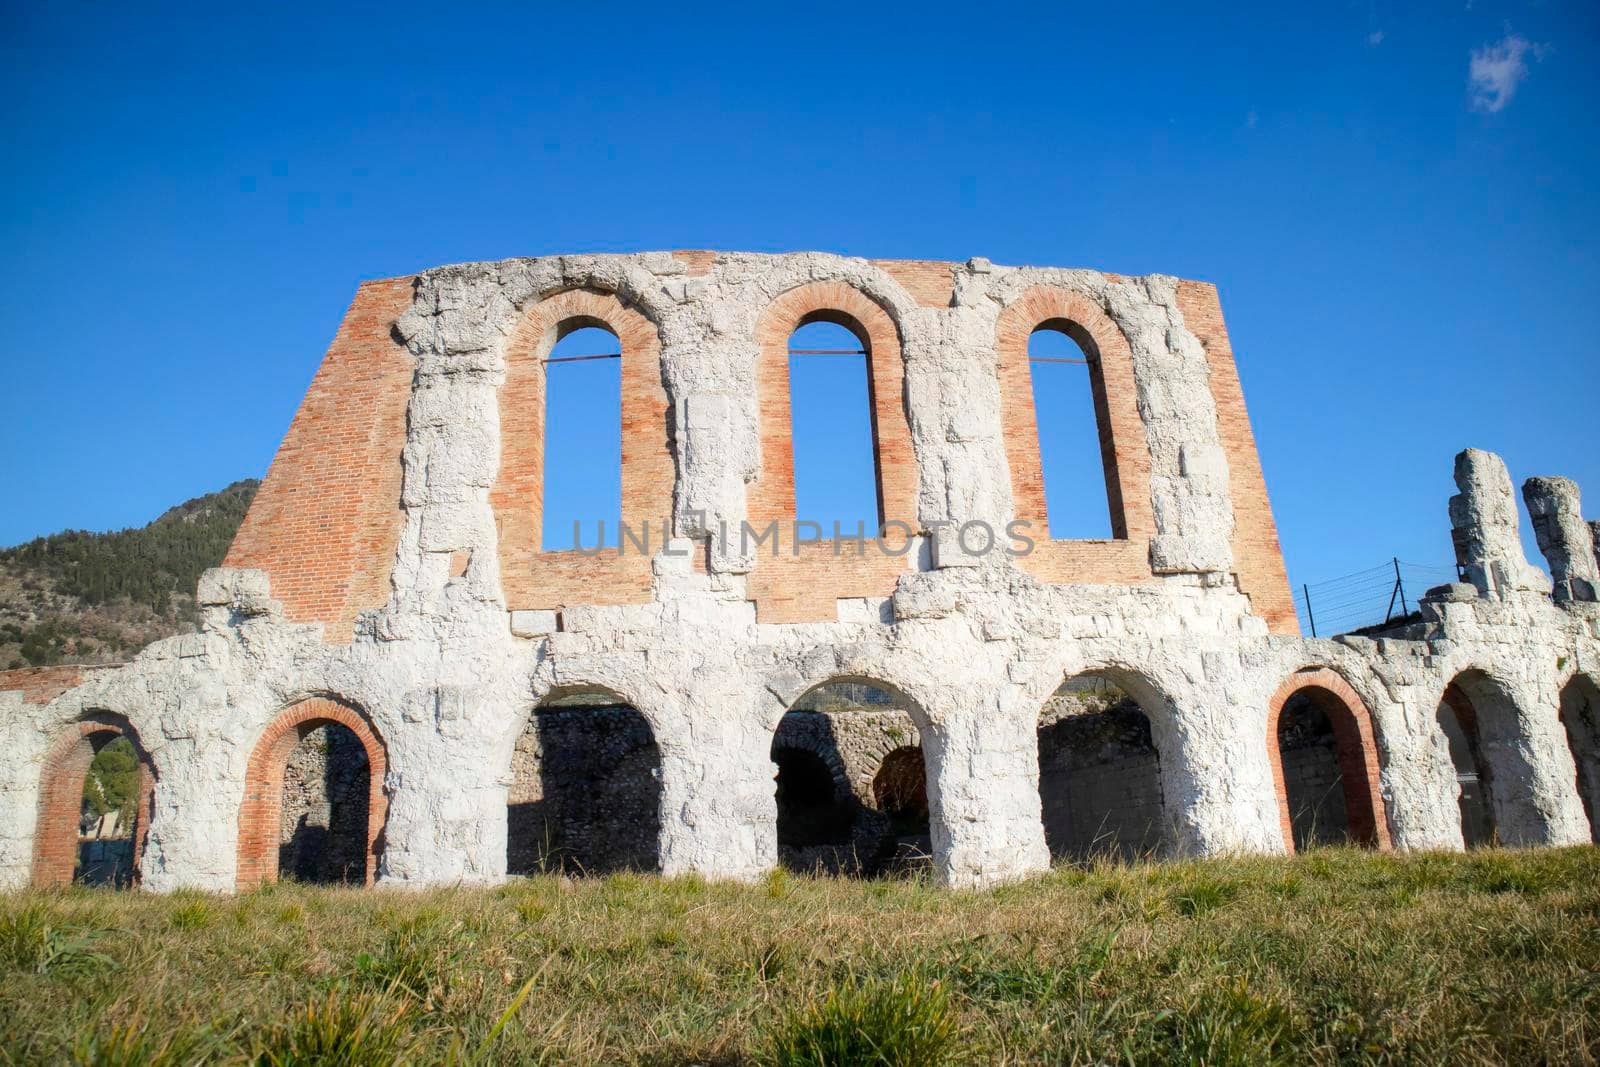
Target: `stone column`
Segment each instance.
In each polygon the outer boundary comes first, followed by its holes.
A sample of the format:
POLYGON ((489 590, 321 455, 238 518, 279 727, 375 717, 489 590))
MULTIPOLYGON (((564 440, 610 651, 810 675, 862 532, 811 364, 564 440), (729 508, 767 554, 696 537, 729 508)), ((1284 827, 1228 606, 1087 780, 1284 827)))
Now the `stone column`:
POLYGON ((942 722, 921 731, 929 775, 930 823, 937 881, 953 888, 975 888, 1012 881, 1049 868, 1050 859, 1044 836, 1038 787, 1036 726, 1030 719, 996 714, 993 709, 968 706, 948 715, 942 722))
POLYGON ((237 768, 225 767, 215 746, 198 745, 194 738, 168 739, 160 758, 162 773, 154 792, 150 826, 140 867, 142 888, 158 893, 186 889, 232 894, 237 884, 239 840, 239 812, 244 793, 244 760, 239 758, 237 768))
POLYGON ((1526 562, 1519 537, 1519 518, 1512 484, 1504 463, 1496 454, 1476 449, 1466 449, 1455 457, 1454 479, 1461 492, 1448 500, 1457 562, 1465 568, 1467 580, 1478 588, 1480 595, 1503 599, 1516 591, 1545 592, 1548 588, 1541 573, 1526 562))
POLYGON ((1482 752, 1493 776, 1490 786, 1497 832, 1503 844, 1516 846, 1584 844, 1590 841, 1590 829, 1577 791, 1576 769, 1564 730, 1558 718, 1559 694, 1552 679, 1509 684, 1502 690, 1477 689, 1468 693, 1477 713, 1482 752))
POLYGON ((1172 847, 1180 855, 1286 852, 1268 746, 1277 742, 1267 733, 1267 692, 1258 692, 1241 674, 1237 654, 1208 651, 1187 674, 1208 682, 1184 682, 1182 671, 1170 671, 1163 679, 1171 704, 1159 693, 1133 691, 1151 722, 1152 737, 1160 757, 1165 810, 1172 829, 1172 847))
POLYGON ((483 703, 464 688, 430 687, 408 693, 402 713, 409 729, 393 731, 386 737, 388 809, 377 880, 419 886, 498 883, 506 878, 507 790, 499 765, 504 761, 503 744, 483 703))
POLYGON ((699 716, 684 716, 674 725, 660 724, 657 731, 662 773, 660 859, 663 875, 695 874, 715 879, 754 880, 769 872, 777 863, 775 772, 770 756, 772 734, 751 716, 712 716, 703 713, 716 704, 703 704, 699 716))
POLYGON ((1594 601, 1600 585, 1600 567, 1590 526, 1582 518, 1579 489, 1570 479, 1556 477, 1534 477, 1523 484, 1523 495, 1532 520, 1538 544, 1548 563, 1553 581, 1553 596, 1556 601, 1594 601))

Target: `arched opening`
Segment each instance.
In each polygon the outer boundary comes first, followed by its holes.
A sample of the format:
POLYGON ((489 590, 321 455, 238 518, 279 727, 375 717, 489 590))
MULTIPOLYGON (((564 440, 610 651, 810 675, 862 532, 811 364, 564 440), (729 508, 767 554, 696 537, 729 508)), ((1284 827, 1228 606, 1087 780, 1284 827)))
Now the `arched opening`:
POLYGON ((1092 337, 1077 324, 1062 318, 1039 323, 1028 339, 1027 350, 1049 537, 1053 539, 1104 539, 1127 536, 1119 527, 1115 458, 1100 375, 1098 351, 1092 337))
POLYGON ((1592 841, 1600 845, 1600 768, 1600 687, 1587 675, 1575 675, 1563 688, 1560 701, 1560 717, 1566 733, 1576 769, 1577 788, 1589 823, 1592 841))
POLYGON ((639 711, 608 692, 590 691, 555 694, 535 709, 514 748, 508 806, 507 871, 515 876, 554 871, 576 874, 601 874, 624 870, 659 871, 659 841, 661 826, 661 756, 650 724, 639 711))
POLYGON ((897 837, 929 837, 929 807, 925 759, 920 746, 902 746, 889 753, 884 759, 872 782, 872 793, 876 807, 890 820, 891 828, 897 837))
POLYGON ((342 724, 330 722, 297 731, 298 738, 284 766, 279 833, 278 869, 280 878, 311 884, 364 884, 366 877, 366 850, 372 772, 364 745, 354 732, 342 724))
MULTIPOLYGON (((1532 762, 1534 745, 1510 688, 1481 669, 1470 669, 1457 675, 1444 690, 1443 702, 1454 717, 1461 744, 1452 743, 1452 758, 1461 784, 1463 835, 1470 845, 1490 841, 1510 846, 1544 844, 1549 838, 1552 814, 1546 810, 1547 801, 1537 793, 1545 779, 1532 762), (1481 814, 1470 809, 1481 806, 1481 814)), ((1451 740, 1449 719, 1440 708, 1439 721, 1447 741, 1451 740)))
POLYGON ((1458 803, 1464 844, 1469 849, 1491 844, 1494 838, 1494 820, 1489 794, 1490 776, 1483 760, 1474 710, 1464 696, 1453 688, 1447 690, 1437 709, 1437 720, 1446 740, 1458 788, 1458 803))
POLYGON ((780 850, 800 850, 848 847, 857 808, 847 787, 822 755, 805 748, 775 743, 771 757, 776 766, 777 833, 780 850))
POLYGON ((777 829, 780 862, 790 870, 859 876, 875 876, 918 869, 928 864, 932 850, 925 760, 917 728, 905 701, 886 690, 866 682, 834 682, 818 686, 800 698, 782 718, 775 733, 771 753, 776 769, 777 829))
POLYGON ((1297 851, 1319 844, 1342 844, 1350 834, 1350 822, 1337 755, 1337 748, 1332 722, 1319 706, 1302 692, 1291 696, 1284 706, 1278 719, 1275 736, 1284 782, 1283 803, 1288 807, 1291 823, 1291 842, 1297 851))
POLYGON ((1286 681, 1269 703, 1268 740, 1285 842, 1292 850, 1350 842, 1369 847, 1388 847, 1387 818, 1379 789, 1379 766, 1371 716, 1362 699, 1338 673, 1326 668, 1307 668, 1286 681))
POLYGON ((51 750, 43 767, 32 875, 36 886, 77 884, 125 887, 136 883, 148 828, 155 776, 150 762, 129 722, 121 716, 97 711, 78 723, 51 750))
POLYGON ((1039 785, 1046 842, 1053 858, 1078 861, 1104 856, 1125 860, 1160 851, 1165 845, 1166 820, 1159 759, 1146 710, 1127 688, 1126 681, 1109 673, 1089 672, 1067 679, 1044 705, 1038 728, 1039 785))
POLYGON ((844 314, 825 310, 809 313, 790 336, 788 352, 789 388, 796 520, 818 523, 823 539, 832 538, 836 525, 842 535, 877 537, 884 518, 876 455, 870 345, 866 330, 844 314))
POLYGON ((264 732, 249 760, 240 815, 237 884, 242 890, 283 877, 320 884, 369 884, 375 879, 388 800, 382 790, 387 765, 385 748, 368 719, 356 708, 331 698, 321 697, 300 701, 283 712, 264 732))
POLYGON ((558 340, 545 359, 545 400, 541 547, 545 551, 618 546, 622 509, 622 414, 620 341, 611 328, 593 319, 568 319, 557 327, 558 340))

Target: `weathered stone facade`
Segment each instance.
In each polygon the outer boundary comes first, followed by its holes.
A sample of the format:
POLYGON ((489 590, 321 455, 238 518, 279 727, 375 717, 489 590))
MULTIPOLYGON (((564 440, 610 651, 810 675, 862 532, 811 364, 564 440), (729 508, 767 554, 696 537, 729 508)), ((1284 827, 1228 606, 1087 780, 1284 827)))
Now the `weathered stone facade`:
POLYGON ((152 775, 140 873, 145 888, 226 890, 276 877, 285 769, 297 740, 331 722, 350 730, 369 763, 368 875, 395 885, 490 883, 506 878, 522 738, 537 710, 585 693, 634 710, 648 727, 659 766, 655 862, 664 873, 750 879, 780 861, 773 742, 786 713, 822 684, 859 681, 893 695, 923 752, 933 872, 945 885, 984 885, 1024 876, 1050 863, 1040 792, 1040 713, 1064 680, 1096 672, 1138 703, 1158 758, 1163 848, 1183 853, 1288 850, 1294 763, 1277 750, 1279 717, 1296 692, 1314 692, 1334 734, 1349 824, 1379 847, 1462 848, 1460 786, 1438 710, 1444 700, 1468 708, 1494 836, 1510 845, 1590 841, 1585 802, 1599 779, 1592 716, 1580 708, 1600 669, 1600 606, 1586 596, 1596 550, 1571 484, 1554 478, 1528 490, 1559 591, 1521 556, 1515 495, 1502 463, 1486 452, 1463 452, 1448 513, 1467 581, 1429 593, 1418 624, 1384 639, 1300 637, 1216 291, 1203 283, 1058 269, 694 252, 562 257, 457 266, 361 287, 226 562, 201 580, 202 633, 161 641, 118 669, 0 676, 0 883, 60 878, 53 839, 87 732, 110 728, 133 738, 152 775), (884 540, 752 548, 737 538, 742 522, 794 517, 784 338, 819 317, 848 325, 868 350, 884 540), (539 550, 543 358, 567 329, 606 326, 622 344, 623 520, 655 530, 649 550, 588 556, 539 550), (1116 537, 1101 542, 1047 541, 1022 557, 984 549, 982 532, 1045 513, 1024 342, 1036 327, 1069 332, 1088 354, 1116 537))

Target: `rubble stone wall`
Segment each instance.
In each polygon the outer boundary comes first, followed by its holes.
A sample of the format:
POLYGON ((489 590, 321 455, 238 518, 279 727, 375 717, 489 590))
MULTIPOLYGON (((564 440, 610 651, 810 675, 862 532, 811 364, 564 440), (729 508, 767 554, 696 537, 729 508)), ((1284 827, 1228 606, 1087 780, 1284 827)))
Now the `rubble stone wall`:
POLYGON ((1158 758, 1164 847, 1179 854, 1285 851, 1274 716, 1294 688, 1335 677, 1369 717, 1359 742, 1376 774, 1385 840, 1398 848, 1462 848, 1458 780, 1436 712, 1448 689, 1475 706, 1500 842, 1562 845, 1591 839, 1560 696, 1575 677, 1600 678, 1600 606, 1582 595, 1594 536, 1582 537, 1576 486, 1551 478, 1532 492, 1563 595, 1520 555, 1518 502, 1503 465, 1488 452, 1463 452, 1448 516, 1467 581, 1429 592, 1418 623, 1380 638, 1305 639, 1296 632, 1264 489, 1214 288, 1158 275, 1134 278, 1081 270, 855 260, 823 254, 649 253, 629 256, 568 256, 463 265, 362 287, 227 559, 200 581, 201 632, 155 643, 126 665, 72 677, 0 679, 0 885, 24 884, 41 847, 41 781, 54 746, 96 716, 118 716, 139 738, 154 780, 140 883, 151 890, 235 888, 271 874, 261 849, 282 830, 268 755, 308 722, 339 721, 359 736, 371 768, 367 834, 376 880, 402 886, 495 883, 507 877, 513 797, 527 771, 526 735, 534 710, 586 691, 638 712, 659 757, 655 862, 664 873, 757 879, 778 863, 773 743, 784 714, 825 683, 868 684, 889 694, 914 729, 925 763, 934 875, 952 887, 1023 878, 1050 863, 1041 802, 1039 718, 1063 680, 1096 671, 1140 705, 1158 758), (660 345, 638 399, 662 405, 625 424, 624 481, 670 512, 647 554, 552 562, 523 535, 536 506, 528 412, 505 397, 573 307, 625 312, 624 361, 660 345), (773 310, 857 321, 874 352, 874 394, 879 421, 878 476, 902 555, 812 545, 778 557, 721 535, 758 513, 783 513, 783 426, 769 372, 773 310), (1011 442, 1018 397, 1004 386, 1002 350, 1042 301, 1127 357, 1117 374, 1103 367, 1126 538, 1052 544, 1047 568, 973 546, 963 527, 980 522, 1000 531, 1027 508, 1030 453, 1011 442))

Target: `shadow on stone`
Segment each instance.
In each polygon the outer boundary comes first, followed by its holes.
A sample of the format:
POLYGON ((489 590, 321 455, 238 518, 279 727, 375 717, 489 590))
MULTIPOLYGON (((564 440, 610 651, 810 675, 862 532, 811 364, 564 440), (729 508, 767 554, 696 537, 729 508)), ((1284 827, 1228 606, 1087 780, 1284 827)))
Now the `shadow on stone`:
POLYGON ((594 875, 626 870, 659 871, 660 801, 660 754, 647 719, 634 708, 613 703, 567 703, 537 708, 516 745, 508 807, 507 871, 515 876, 551 871, 594 875))
POLYGON ((1047 845, 1053 858, 1078 861, 1110 855, 1125 862, 1163 849, 1165 817, 1159 757, 1152 740, 1149 719, 1136 701, 1108 679, 1093 673, 1066 680, 1045 706, 1038 731, 1041 806, 1047 845))
POLYGON ((358 737, 345 726, 330 722, 307 732, 296 744, 285 767, 279 853, 279 871, 282 878, 314 884, 364 885, 366 875, 370 767, 365 749, 358 737))

